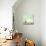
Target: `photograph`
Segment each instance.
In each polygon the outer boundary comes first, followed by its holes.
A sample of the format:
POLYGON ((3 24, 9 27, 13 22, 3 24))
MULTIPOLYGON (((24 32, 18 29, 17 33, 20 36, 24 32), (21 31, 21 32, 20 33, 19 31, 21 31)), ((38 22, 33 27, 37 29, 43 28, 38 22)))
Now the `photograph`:
POLYGON ((0 0, 0 46, 46 46, 46 0, 0 0))

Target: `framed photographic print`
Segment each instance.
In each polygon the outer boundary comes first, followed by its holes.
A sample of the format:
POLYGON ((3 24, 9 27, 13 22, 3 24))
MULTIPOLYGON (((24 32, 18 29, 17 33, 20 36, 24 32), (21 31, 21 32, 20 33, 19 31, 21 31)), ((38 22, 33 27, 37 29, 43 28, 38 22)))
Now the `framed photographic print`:
POLYGON ((24 25, 33 25, 34 23, 34 16, 32 15, 28 15, 30 16, 26 15, 24 16, 23 17, 23 21, 24 25))

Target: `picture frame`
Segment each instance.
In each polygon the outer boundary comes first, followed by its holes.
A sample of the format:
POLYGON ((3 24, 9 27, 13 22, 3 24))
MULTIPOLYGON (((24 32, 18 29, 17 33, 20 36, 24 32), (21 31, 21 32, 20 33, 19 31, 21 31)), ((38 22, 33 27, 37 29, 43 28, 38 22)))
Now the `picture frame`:
POLYGON ((26 25, 33 25, 34 23, 34 16, 32 15, 28 15, 26 16, 27 15, 23 16, 23 24, 26 25))

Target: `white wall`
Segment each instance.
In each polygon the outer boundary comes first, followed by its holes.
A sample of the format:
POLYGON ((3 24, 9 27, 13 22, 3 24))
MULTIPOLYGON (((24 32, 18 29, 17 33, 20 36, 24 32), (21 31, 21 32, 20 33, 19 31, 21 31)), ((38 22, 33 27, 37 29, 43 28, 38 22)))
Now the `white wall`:
POLYGON ((15 28, 19 31, 17 32, 22 32, 23 33, 25 38, 28 37, 26 38, 31 39, 35 41, 36 46, 42 46, 40 45, 41 43, 41 36, 40 31, 41 33, 40 25, 40 21, 41 9, 41 1, 39 0, 23 0, 22 3, 21 2, 19 6, 18 3, 16 8, 16 5, 14 5, 13 10, 14 10, 14 14, 15 18, 14 17, 15 21, 15 28), (28 13, 28 16, 31 12, 34 16, 34 25, 24 25, 23 22, 23 18, 22 20, 23 15, 27 15, 28 13))
POLYGON ((46 0, 41 0, 41 36, 42 40, 41 38, 42 42, 42 46, 46 46, 46 0))
POLYGON ((17 0, 0 0, 0 27, 6 27, 10 29, 12 28, 12 7, 16 1, 17 0))

